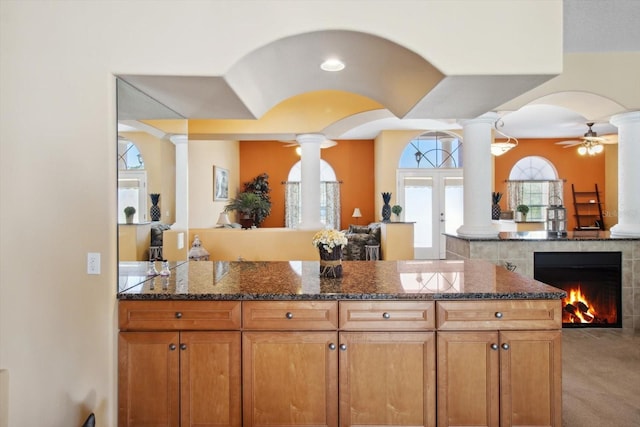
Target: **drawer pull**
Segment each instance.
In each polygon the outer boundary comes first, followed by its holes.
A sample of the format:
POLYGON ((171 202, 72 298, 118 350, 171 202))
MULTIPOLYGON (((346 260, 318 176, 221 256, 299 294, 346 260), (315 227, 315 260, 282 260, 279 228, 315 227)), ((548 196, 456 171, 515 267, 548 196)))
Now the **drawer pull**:
POLYGON ((492 344, 491 345, 491 349, 494 350, 498 350, 499 347, 498 344, 494 343, 492 344))
POLYGON ((336 348, 336 347, 335 343, 330 343, 328 346, 329 349, 331 350, 335 350, 336 348))
POLYGON ((169 349, 172 351, 176 350, 176 345, 172 343, 172 344, 169 345, 169 349))
POLYGON ((187 345, 183 343, 180 345, 180 349, 182 350, 186 350, 187 349, 187 345))
POLYGON ((347 345, 345 344, 340 344, 340 350, 342 351, 346 351, 347 349, 347 345))
POLYGON ((384 312, 382 316, 385 319, 389 319, 391 317, 390 313, 386 312, 384 312))
POLYGON ((509 350, 510 347, 508 343, 503 343, 502 345, 502 349, 505 350, 509 350))
POLYGON ((180 312, 176 312, 175 315, 176 318, 178 319, 182 318, 182 313, 180 312))
POLYGON ((501 318, 503 317, 503 313, 501 312, 496 312, 495 315, 495 317, 500 319, 501 318))
POLYGON ((287 319, 292 319, 294 317, 293 314, 294 313, 288 312, 287 312, 285 316, 286 316, 287 319))

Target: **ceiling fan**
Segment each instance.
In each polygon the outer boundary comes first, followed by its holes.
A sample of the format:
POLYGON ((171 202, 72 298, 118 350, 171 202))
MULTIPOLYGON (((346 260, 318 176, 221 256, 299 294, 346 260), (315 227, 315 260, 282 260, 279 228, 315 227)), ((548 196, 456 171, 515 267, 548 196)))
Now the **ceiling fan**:
POLYGON ((601 144, 613 144, 617 143, 617 139, 613 135, 608 137, 599 137, 595 131, 593 131, 592 126, 596 123, 592 122, 585 123, 588 127, 588 131, 578 140, 570 140, 557 142, 558 145, 564 145, 564 148, 578 146, 578 153, 581 155, 594 155, 602 152, 604 148, 601 144))

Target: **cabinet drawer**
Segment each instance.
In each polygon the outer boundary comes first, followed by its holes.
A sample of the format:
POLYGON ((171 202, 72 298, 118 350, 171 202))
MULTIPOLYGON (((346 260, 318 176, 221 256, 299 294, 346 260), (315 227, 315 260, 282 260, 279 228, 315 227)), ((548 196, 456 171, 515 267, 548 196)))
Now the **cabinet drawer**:
POLYGON ((244 301, 243 306, 243 328, 255 330, 331 330, 337 328, 337 301, 244 301))
POLYGON ((441 301, 437 303, 436 309, 438 330, 496 330, 519 329, 560 329, 562 325, 561 300, 520 300, 500 301, 441 301))
POLYGON ((241 303, 236 301, 119 301, 119 329, 124 330, 227 330, 240 329, 241 323, 241 303))
POLYGON ((340 328, 344 330, 424 330, 435 329, 435 307, 434 302, 428 301, 340 301, 340 328))

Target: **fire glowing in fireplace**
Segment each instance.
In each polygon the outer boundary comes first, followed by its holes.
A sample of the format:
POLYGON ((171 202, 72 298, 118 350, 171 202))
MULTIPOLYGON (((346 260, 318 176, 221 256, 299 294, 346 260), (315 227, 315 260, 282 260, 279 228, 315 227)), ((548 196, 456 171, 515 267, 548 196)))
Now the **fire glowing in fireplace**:
POLYGON ((578 285, 577 289, 574 288, 569 291, 567 297, 563 299, 565 323, 592 323, 597 317, 597 313, 590 304, 586 297, 582 292, 580 287, 578 285))

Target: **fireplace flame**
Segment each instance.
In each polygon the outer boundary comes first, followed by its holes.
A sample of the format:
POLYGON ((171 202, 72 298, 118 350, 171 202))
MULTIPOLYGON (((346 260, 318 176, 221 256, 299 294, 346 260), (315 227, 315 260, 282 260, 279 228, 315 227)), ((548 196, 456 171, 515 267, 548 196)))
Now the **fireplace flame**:
POLYGON ((571 289, 567 297, 563 299, 564 310, 569 314, 569 323, 592 323, 596 317, 596 312, 590 305, 586 297, 582 292, 579 285, 576 289, 571 289))

